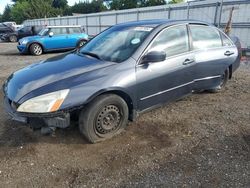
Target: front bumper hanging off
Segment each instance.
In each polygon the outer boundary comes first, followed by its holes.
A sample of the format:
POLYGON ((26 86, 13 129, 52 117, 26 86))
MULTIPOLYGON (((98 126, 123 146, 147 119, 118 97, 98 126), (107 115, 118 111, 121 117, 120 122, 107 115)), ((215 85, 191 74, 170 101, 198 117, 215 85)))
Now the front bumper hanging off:
POLYGON ((69 126, 70 124, 70 113, 61 111, 49 113, 41 113, 37 114, 33 113, 22 113, 18 112, 14 109, 11 101, 6 97, 4 99, 4 107, 7 112, 8 113, 12 120, 17 121, 22 123, 27 124, 32 127, 35 126, 37 127, 37 125, 33 125, 32 122, 34 122, 36 120, 41 120, 46 124, 44 125, 41 124, 41 127, 44 126, 61 128, 65 128, 69 126))

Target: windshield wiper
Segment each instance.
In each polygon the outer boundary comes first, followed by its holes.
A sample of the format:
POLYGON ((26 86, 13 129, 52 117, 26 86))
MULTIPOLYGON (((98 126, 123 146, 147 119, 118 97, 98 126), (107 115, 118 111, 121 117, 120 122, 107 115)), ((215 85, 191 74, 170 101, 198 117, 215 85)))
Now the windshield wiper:
POLYGON ((100 60, 102 60, 97 54, 90 52, 84 51, 79 53, 90 56, 100 60))

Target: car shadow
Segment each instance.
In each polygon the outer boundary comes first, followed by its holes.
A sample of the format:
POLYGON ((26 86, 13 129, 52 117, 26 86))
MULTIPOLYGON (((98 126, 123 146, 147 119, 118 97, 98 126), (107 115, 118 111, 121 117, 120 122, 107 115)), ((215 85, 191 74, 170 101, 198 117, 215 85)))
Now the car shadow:
POLYGON ((0 43, 10 44, 9 43, 13 44, 17 44, 19 42, 12 42, 0 40, 0 43))
POLYGON ((20 55, 20 53, 16 51, 8 51, 6 52, 0 52, 0 55, 9 55, 7 56, 16 55, 20 55))
POLYGON ((65 129, 56 129, 54 133, 55 134, 46 135, 42 135, 41 133, 41 129, 33 129, 28 126, 24 124, 7 119, 6 119, 0 123, 4 125, 2 125, 0 131, 0 147, 17 147, 25 145, 31 143, 37 143, 66 144, 89 144, 79 132, 75 122, 71 123, 70 127, 69 127, 65 129))

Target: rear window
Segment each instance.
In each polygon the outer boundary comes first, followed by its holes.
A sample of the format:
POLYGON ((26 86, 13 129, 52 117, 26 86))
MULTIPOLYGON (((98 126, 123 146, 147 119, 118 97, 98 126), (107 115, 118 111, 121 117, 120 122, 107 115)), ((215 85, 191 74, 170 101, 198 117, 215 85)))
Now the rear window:
POLYGON ((190 25, 191 34, 193 42, 193 47, 196 51, 198 49, 203 49, 221 47, 222 45, 222 43, 219 31, 209 26, 197 25, 190 25))
POLYGON ((33 27, 33 31, 36 35, 37 34, 44 28, 41 26, 35 26, 33 27))
POLYGON ((72 34, 81 33, 81 29, 77 27, 71 27, 73 28, 69 28, 69 33, 72 34))
POLYGON ((27 32, 31 30, 31 27, 27 26, 22 28, 18 31, 23 32, 27 32))

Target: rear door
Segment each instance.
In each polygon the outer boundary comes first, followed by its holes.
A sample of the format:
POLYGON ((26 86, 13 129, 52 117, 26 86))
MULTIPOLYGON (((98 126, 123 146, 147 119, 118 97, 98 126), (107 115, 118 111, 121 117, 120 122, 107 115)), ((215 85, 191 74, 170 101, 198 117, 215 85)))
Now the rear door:
POLYGON ((205 25, 193 24, 189 25, 192 41, 192 48, 194 52, 196 64, 194 89, 207 89, 212 88, 218 85, 221 81, 221 76, 228 67, 234 62, 237 57, 238 53, 236 47, 232 46, 223 45, 222 39, 220 33, 217 28, 205 25))
POLYGON ((155 63, 140 64, 136 66, 137 88, 137 95, 139 103, 139 109, 144 110, 156 105, 167 102, 175 100, 183 96, 192 92, 192 88, 194 73, 193 71, 195 66, 194 56, 192 52, 190 52, 188 32, 186 25, 178 25, 176 26, 172 26, 165 29, 159 33, 150 45, 145 54, 151 51, 166 51, 167 57, 164 61, 155 63))

